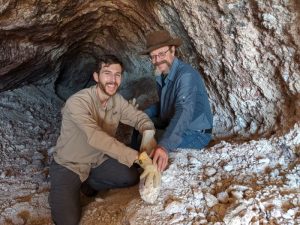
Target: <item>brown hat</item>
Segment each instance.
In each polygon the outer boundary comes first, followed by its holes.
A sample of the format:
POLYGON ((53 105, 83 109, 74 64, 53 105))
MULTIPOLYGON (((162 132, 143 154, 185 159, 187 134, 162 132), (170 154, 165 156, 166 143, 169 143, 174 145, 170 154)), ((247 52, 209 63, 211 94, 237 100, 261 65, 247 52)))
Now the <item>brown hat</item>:
POLYGON ((182 43, 181 39, 179 38, 172 38, 169 33, 168 31, 162 30, 158 30, 160 31, 155 31, 151 33, 146 36, 146 50, 145 50, 139 53, 142 55, 145 55, 154 50, 164 46, 168 46, 173 45, 177 47, 181 45, 182 43))

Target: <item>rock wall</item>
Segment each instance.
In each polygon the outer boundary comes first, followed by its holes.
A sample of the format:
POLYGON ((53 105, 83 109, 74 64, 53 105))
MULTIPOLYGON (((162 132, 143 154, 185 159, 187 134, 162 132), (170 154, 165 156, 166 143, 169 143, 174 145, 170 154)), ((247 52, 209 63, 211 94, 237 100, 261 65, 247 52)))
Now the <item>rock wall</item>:
MULTIPOLYGON (((291 127, 300 117, 300 74, 299 70, 300 52, 300 23, 299 14, 300 4, 298 0, 222 0, 210 1, 182 0, 142 1, 136 0, 108 1, 52 0, 34 1, 0 0, 0 90, 5 91, 30 83, 34 83, 42 78, 49 76, 56 77, 55 90, 60 97, 65 98, 74 92, 90 84, 90 74, 98 54, 113 53, 122 58, 126 65, 125 83, 152 75, 151 66, 146 57, 139 56, 138 52, 144 48, 146 33, 152 30, 165 28, 174 35, 182 38, 184 43, 178 50, 178 56, 191 64, 201 72, 207 86, 214 115, 214 137, 223 137, 235 135, 242 137, 266 136, 291 127)), ((123 92, 129 96, 139 87, 135 87, 123 92)))
POLYGON ((299 119, 299 93, 300 88, 299 61, 299 16, 296 12, 300 4, 292 1, 217 1, 213 4, 195 1, 186 1, 182 5, 177 1, 172 1, 172 5, 177 8, 179 17, 199 57, 198 64, 202 70, 209 89, 212 102, 215 112, 215 125, 226 132, 229 127, 233 133, 237 132, 245 135, 266 133, 271 132, 288 123, 287 118, 298 114, 295 118, 299 119))

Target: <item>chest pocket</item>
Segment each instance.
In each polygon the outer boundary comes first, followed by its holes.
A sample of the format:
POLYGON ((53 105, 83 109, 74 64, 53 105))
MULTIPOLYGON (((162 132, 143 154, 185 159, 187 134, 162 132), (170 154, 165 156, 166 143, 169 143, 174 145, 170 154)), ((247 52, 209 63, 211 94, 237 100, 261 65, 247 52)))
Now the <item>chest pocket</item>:
POLYGON ((120 119, 120 115, 117 111, 113 110, 109 110, 111 111, 107 111, 105 114, 102 126, 104 131, 105 131, 112 136, 114 136, 116 132, 117 128, 119 124, 120 119))

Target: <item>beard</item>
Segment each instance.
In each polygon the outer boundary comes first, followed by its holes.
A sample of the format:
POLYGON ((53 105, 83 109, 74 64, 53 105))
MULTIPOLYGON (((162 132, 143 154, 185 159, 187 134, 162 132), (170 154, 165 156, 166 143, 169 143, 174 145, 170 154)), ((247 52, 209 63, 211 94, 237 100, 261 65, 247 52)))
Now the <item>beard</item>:
POLYGON ((109 96, 113 96, 117 91, 118 87, 118 84, 114 82, 109 82, 104 84, 99 82, 98 85, 99 87, 105 94, 109 96), (106 86, 108 85, 115 85, 116 87, 115 91, 112 93, 111 93, 106 90, 106 86))
POLYGON ((171 67, 171 65, 168 61, 164 60, 163 61, 153 64, 154 66, 154 75, 157 76, 161 75, 163 73, 167 74, 169 71, 171 67), (167 71, 162 72, 162 71, 159 70, 158 66, 163 64, 166 64, 168 68, 167 71))

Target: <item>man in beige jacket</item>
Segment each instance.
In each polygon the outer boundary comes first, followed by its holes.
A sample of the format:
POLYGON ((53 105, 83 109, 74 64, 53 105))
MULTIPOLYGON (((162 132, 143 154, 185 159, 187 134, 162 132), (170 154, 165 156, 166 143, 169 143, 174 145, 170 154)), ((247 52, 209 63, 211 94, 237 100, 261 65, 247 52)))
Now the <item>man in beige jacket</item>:
MULTIPOLYGON (((140 153, 120 142, 115 138, 116 130, 120 122, 131 126, 140 132, 143 136, 141 149, 150 151, 156 144, 154 137, 155 129, 153 124, 146 114, 138 110, 120 95, 116 92, 121 83, 123 68, 123 64, 119 59, 112 55, 105 55, 99 61, 97 71, 93 72, 93 77, 97 85, 84 89, 73 95, 67 100, 62 112, 62 119, 61 132, 57 142, 54 155, 54 159, 50 167, 50 174, 51 188, 49 198, 49 202, 54 223, 58 225, 75 225, 79 223, 81 215, 80 196, 80 190, 87 189, 101 191, 113 188, 119 188, 134 185, 139 182, 139 174, 136 166, 132 166, 139 158, 140 153)), ((149 173, 158 173, 157 168, 152 166, 149 173)))

